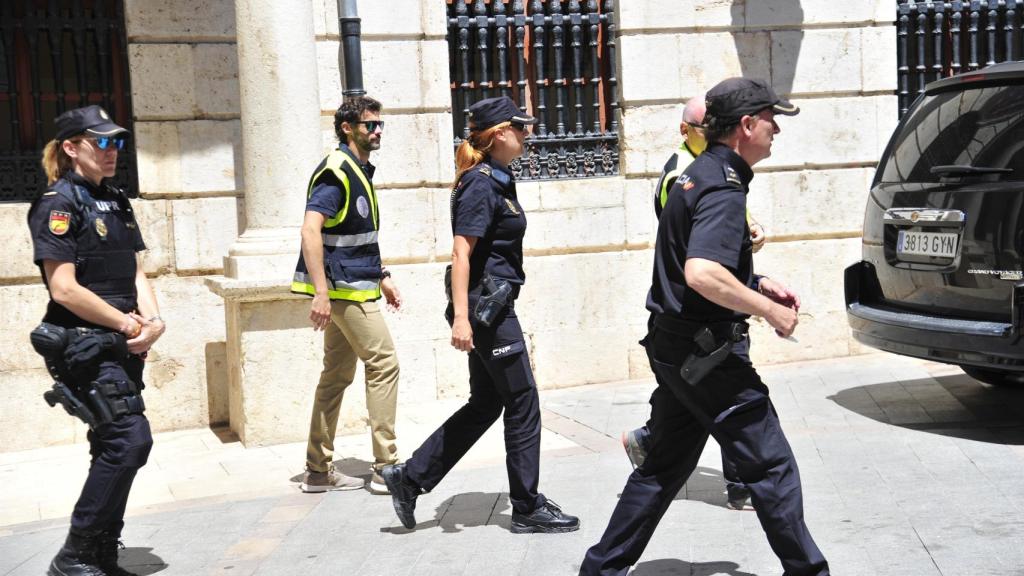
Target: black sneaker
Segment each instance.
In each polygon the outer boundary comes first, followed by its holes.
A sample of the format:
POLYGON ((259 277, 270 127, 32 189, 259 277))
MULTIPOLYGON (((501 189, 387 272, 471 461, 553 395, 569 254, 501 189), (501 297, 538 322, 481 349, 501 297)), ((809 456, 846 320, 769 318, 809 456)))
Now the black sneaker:
POLYGON ((416 524, 414 513, 419 490, 406 479, 405 472, 405 463, 385 466, 380 473, 391 495, 395 512, 404 527, 412 530, 416 524))
POLYGON ((579 527, 579 519, 574 516, 564 514, 558 505, 549 500, 528 514, 521 514, 514 511, 512 517, 511 532, 516 534, 533 533, 559 533, 576 531, 579 527))

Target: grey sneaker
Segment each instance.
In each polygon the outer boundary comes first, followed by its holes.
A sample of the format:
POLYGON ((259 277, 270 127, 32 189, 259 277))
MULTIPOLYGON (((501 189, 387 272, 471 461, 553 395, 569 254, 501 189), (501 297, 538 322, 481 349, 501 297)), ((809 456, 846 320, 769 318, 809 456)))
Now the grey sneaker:
POLYGON ((745 485, 739 484, 729 484, 727 487, 727 507, 733 510, 744 510, 748 504, 750 496, 750 491, 745 485))
POLYGON ((640 429, 622 432, 621 440, 627 456, 634 469, 641 467, 646 458, 647 454, 646 450, 639 437, 640 429))
POLYGON ((391 493, 387 486, 387 485, 380 473, 375 470, 372 473, 369 484, 367 486, 369 493, 380 495, 390 495, 391 493))
POLYGON ((305 474, 303 483, 301 485, 301 491, 309 493, 317 493, 336 490, 354 490, 364 488, 364 482, 362 479, 345 475, 335 470, 331 465, 326 472, 319 472, 307 470, 305 474))

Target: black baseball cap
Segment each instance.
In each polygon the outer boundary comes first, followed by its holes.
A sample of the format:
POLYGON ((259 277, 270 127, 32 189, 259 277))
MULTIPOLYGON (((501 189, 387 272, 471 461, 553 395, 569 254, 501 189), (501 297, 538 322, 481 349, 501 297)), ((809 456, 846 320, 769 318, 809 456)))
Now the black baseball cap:
POLYGON ((69 110, 56 117, 55 122, 57 131, 55 140, 64 140, 82 134, 97 137, 109 137, 128 132, 128 130, 114 123, 107 112, 97 104, 69 110))
POLYGON ((477 131, 484 130, 505 122, 513 122, 528 125, 536 124, 537 119, 522 112, 510 98, 506 96, 483 99, 470 106, 469 111, 470 129, 477 131))
POLYGON ((764 80, 733 77, 722 81, 709 90, 705 96, 706 110, 705 124, 709 116, 721 121, 735 121, 746 115, 753 115, 770 108, 774 113, 791 116, 798 114, 800 109, 787 100, 780 98, 764 80))

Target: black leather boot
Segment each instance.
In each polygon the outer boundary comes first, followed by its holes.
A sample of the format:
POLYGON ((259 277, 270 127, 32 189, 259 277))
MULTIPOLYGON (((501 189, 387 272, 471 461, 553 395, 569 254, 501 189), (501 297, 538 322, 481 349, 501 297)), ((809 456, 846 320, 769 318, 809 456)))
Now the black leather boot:
POLYGON ((119 536, 109 533, 103 533, 97 539, 96 556, 98 565, 104 572, 108 576, 139 576, 136 574, 125 570, 118 565, 118 558, 119 550, 124 548, 123 544, 119 541, 119 536))
POLYGON ((47 572, 48 576, 107 576, 105 572, 98 566, 96 555, 97 535, 76 534, 75 532, 70 532, 64 545, 52 561, 47 572))

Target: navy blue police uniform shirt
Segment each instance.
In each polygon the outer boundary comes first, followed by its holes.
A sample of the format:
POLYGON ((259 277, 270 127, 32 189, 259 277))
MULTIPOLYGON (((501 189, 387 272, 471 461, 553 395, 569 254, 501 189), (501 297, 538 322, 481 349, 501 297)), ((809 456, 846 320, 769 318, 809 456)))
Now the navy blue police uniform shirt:
POLYGON ((751 167, 729 147, 716 143, 695 159, 674 184, 659 222, 656 240, 653 279, 647 302, 647 309, 656 314, 665 314, 689 320, 706 321, 727 321, 744 320, 750 316, 720 306, 708 300, 686 284, 684 270, 686 258, 701 258, 719 263, 732 273, 739 281, 749 287, 753 286, 752 242, 746 220, 746 196, 753 173, 751 167))
POLYGON ((527 224, 525 214, 517 199, 514 178, 507 169, 487 158, 482 163, 463 174, 458 184, 453 216, 453 234, 478 238, 470 259, 470 275, 469 284, 471 289, 477 285, 484 272, 517 285, 525 283, 525 274, 522 267, 522 243, 527 224))
MULTIPOLYGON (((306 211, 314 211, 325 215, 327 219, 334 218, 343 207, 342 203, 344 199, 343 185, 331 171, 326 171, 321 175, 319 184, 315 185, 307 200, 306 211)), ((358 159, 345 144, 340 144, 339 148, 359 164, 368 178, 371 182, 376 168, 371 163, 360 163, 358 159)))
MULTIPOLYGON (((124 221, 127 226, 127 235, 123 241, 129 244, 136 253, 146 250, 146 245, 132 215, 123 211, 116 192, 102 183, 98 187, 71 170, 66 175, 49 187, 47 191, 32 204, 28 217, 30 232, 34 246, 33 258, 40 271, 44 284, 48 285, 43 266, 43 260, 75 263, 79 244, 88 235, 97 233, 92 222, 81 222, 80 210, 72 197, 53 192, 59 188, 69 188, 75 185, 84 187, 96 202, 96 210, 101 213, 109 214, 124 221)), ((47 321, 64 325, 85 325, 77 321, 72 313, 51 300, 46 317, 47 321)))

